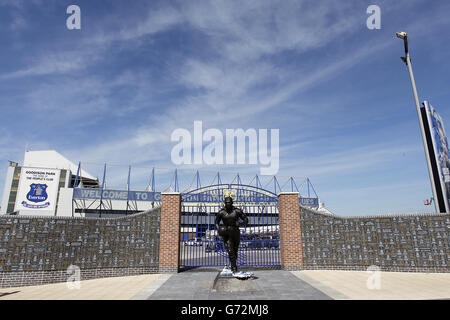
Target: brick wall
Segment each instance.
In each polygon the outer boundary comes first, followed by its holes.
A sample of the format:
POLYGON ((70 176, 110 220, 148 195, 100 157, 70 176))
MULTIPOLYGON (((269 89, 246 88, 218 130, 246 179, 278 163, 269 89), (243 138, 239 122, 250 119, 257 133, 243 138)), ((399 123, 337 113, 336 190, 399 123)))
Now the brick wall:
POLYGON ((341 217, 317 212, 317 211, 301 207, 301 239, 298 243, 303 248, 303 269, 366 270, 368 266, 374 265, 385 271, 430 272, 450 272, 450 214, 417 214, 382 216, 341 217))
POLYGON ((0 287, 6 287, 66 281, 69 276, 66 272, 69 265, 75 265, 81 269, 81 280, 107 276, 115 276, 148 273, 153 273, 158 271, 160 220, 160 209, 151 211, 118 218, 83 218, 61 217, 13 216, 0 216, 0 287))
POLYGON ((162 193, 161 220, 160 249, 159 247, 159 273, 173 273, 178 271, 179 262, 180 230, 181 204, 181 193, 162 193))
MULTIPOLYGON (((70 275, 66 270, 71 264, 80 268, 81 280, 105 277, 155 273, 178 272, 179 262, 181 195, 177 193, 163 193, 161 209, 118 218, 87 218, 12 216, 0 216, 0 287, 12 287, 26 285, 35 285, 66 281, 70 275)), ((388 271, 450 272, 450 214, 405 215, 366 217, 341 217, 322 213, 300 206, 297 193, 281 193, 278 197, 280 244, 280 254, 282 267, 287 270, 317 269, 364 270, 373 265, 388 271)))
MULTIPOLYGON (((56 270, 54 271, 24 271, 6 272, 0 273, 0 288, 4 288, 26 286, 34 286, 68 281, 69 279, 74 273, 68 273, 67 270, 56 270)), ((100 278, 128 276, 146 274, 158 273, 158 266, 152 267, 138 267, 116 268, 104 268, 84 269, 80 269, 80 281, 100 278)))
POLYGON ((278 202, 279 216, 278 220, 279 224, 280 240, 280 255, 282 268, 286 270, 295 270, 300 268, 303 264, 301 228, 300 219, 299 193, 282 193, 278 195, 278 202))

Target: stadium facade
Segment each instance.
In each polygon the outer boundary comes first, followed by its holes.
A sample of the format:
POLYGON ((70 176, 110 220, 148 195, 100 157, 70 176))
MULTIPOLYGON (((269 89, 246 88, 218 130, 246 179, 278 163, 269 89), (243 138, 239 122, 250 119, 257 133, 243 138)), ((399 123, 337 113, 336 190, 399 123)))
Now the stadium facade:
POLYGON ((51 216, 70 216, 81 217, 98 216, 101 209, 104 217, 141 212, 152 208, 156 204, 146 201, 135 201, 123 199, 111 190, 104 190, 103 195, 113 195, 104 199, 99 200, 91 196, 74 198, 74 186, 78 186, 77 191, 89 189, 91 194, 103 188, 98 178, 94 176, 56 151, 52 150, 41 150, 37 151, 25 151, 23 165, 10 161, 6 175, 0 210, 0 214, 51 216))
MULTIPOLYGON (((130 178, 131 166, 128 172, 128 180, 125 187, 112 188, 106 185, 106 163, 96 175, 89 173, 80 163, 76 164, 54 150, 25 151, 23 165, 10 161, 6 174, 3 193, 1 200, 0 214, 19 215, 89 217, 116 217, 149 210, 159 206, 161 199, 161 191, 169 191, 180 192, 176 168, 170 182, 166 179, 163 185, 155 186, 155 167, 151 173, 150 181, 146 187, 130 190, 130 178)), ((278 192, 283 191, 274 175, 270 183, 274 190, 270 191, 263 187, 257 175, 254 180, 255 184, 247 185, 243 184, 238 174, 230 183, 223 183, 219 172, 209 187, 201 187, 198 170, 194 178, 197 183, 190 186, 182 192, 184 202, 188 202, 193 206, 201 202, 216 206, 221 205, 223 195, 213 193, 231 188, 236 192, 244 197, 240 204, 244 205, 251 201, 255 204, 261 202, 265 199, 273 202, 278 192)), ((324 213, 330 213, 319 200, 310 181, 306 179, 308 189, 304 197, 300 196, 300 204, 315 208, 324 213), (315 196, 310 194, 310 189, 314 192, 315 196)), ((109 180, 125 180, 124 173, 114 173, 121 176, 116 178, 112 169, 108 176, 109 180)), ((299 191, 294 179, 290 178, 284 185, 289 187, 294 191, 299 191)))

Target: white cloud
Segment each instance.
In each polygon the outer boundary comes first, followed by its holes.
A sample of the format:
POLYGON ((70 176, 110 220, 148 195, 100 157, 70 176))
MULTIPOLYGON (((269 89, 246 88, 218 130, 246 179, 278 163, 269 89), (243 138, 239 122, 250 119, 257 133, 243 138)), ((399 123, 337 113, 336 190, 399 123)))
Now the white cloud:
POLYGON ((102 28, 94 29, 91 36, 88 37, 85 41, 85 45, 109 45, 115 42, 119 42, 137 40, 142 37, 159 33, 170 29, 178 25, 183 22, 183 18, 180 12, 170 6, 167 6, 156 10, 149 8, 144 9, 144 17, 138 17, 135 19, 124 19, 119 15, 112 15, 106 18, 102 24, 102 28), (106 24, 110 28, 103 28, 106 24))
POLYGON ((18 8, 22 8, 25 1, 23 0, 0 0, 0 6, 10 6, 18 8))
POLYGON ((366 170, 373 170, 376 166, 395 161, 405 153, 418 152, 424 150, 419 146, 400 146, 391 142, 387 144, 374 144, 361 147, 349 148, 336 152, 332 152, 324 150, 323 154, 311 156, 307 155, 293 159, 291 158, 287 161, 283 161, 283 169, 289 172, 298 172, 300 167, 303 172, 307 172, 309 176, 328 176, 332 174, 338 174, 353 173, 366 170))
POLYGON ((287 1, 277 2, 267 1, 263 2, 259 1, 216 1, 207 3, 203 2, 190 1, 182 4, 182 8, 186 21, 199 30, 210 36, 211 40, 217 51, 225 58, 233 61, 240 62, 259 58, 265 55, 272 55, 285 50, 293 49, 302 52, 324 45, 341 33, 355 31, 354 25, 357 18, 349 4, 324 2, 320 3, 316 2, 312 5, 311 1, 287 1))
MULTIPOLYGON (((188 57, 181 64, 181 69, 177 69, 179 65, 172 66, 170 71, 179 79, 179 83, 193 89, 203 89, 204 91, 179 100, 179 104, 173 104, 168 108, 148 117, 148 126, 132 127, 123 133, 123 139, 109 141, 85 151, 94 158, 105 158, 124 163, 129 159, 143 161, 154 158, 155 153, 141 152, 143 148, 147 150, 159 150, 156 158, 160 159, 165 153, 167 161, 171 145, 168 139, 172 130, 181 127, 186 128, 192 125, 194 120, 202 120, 207 127, 228 128, 254 126, 256 118, 261 118, 261 114, 268 109, 277 107, 299 93, 352 67, 365 58, 385 48, 388 44, 382 44, 378 46, 367 45, 354 52, 351 56, 335 56, 331 63, 325 62, 298 75, 298 70, 287 70, 277 66, 266 59, 260 59, 262 53, 276 53, 287 48, 296 47, 286 38, 269 50, 267 46, 271 45, 269 39, 264 39, 265 46, 260 47, 256 46, 255 52, 246 56, 251 61, 238 62, 225 57, 203 61, 188 57), (257 86, 271 83, 268 89, 258 90, 257 86), (249 124, 248 118, 253 120, 249 124)), ((187 21, 199 29, 211 35, 230 33, 230 37, 237 37, 240 33, 234 28, 244 29, 243 22, 233 23, 234 14, 238 9, 228 7, 222 1, 221 6, 226 6, 226 10, 213 10, 206 16, 201 15, 202 10, 184 12, 187 21)), ((226 36, 219 36, 213 41, 221 48, 225 48, 229 42, 226 36), (219 46, 219 39, 224 42, 219 46)), ((256 34, 260 32, 264 34, 266 28, 265 24, 261 24, 262 30, 253 30, 256 34)), ((322 8, 324 16, 316 19, 325 19, 329 9, 322 8)), ((250 15, 244 8, 240 8, 244 15, 250 15)), ((127 74, 132 83, 134 74, 127 74)), ((304 45, 312 40, 302 39, 304 45)), ((342 27, 338 26, 335 32, 341 32, 342 27)), ((285 33, 285 26, 277 32, 285 33)), ((238 41, 244 41, 241 36, 238 41)))
POLYGON ((0 80, 7 80, 26 77, 35 76, 55 75, 68 74, 78 70, 87 68, 100 60, 105 49, 91 48, 76 48, 66 51, 62 50, 58 52, 46 52, 39 56, 31 55, 31 60, 28 67, 6 74, 0 75, 0 80))

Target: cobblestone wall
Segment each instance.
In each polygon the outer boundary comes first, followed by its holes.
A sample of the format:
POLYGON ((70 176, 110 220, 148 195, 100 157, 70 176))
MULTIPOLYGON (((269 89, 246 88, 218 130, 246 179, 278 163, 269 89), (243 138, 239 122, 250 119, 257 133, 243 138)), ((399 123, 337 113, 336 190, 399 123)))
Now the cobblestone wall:
POLYGON ((302 207, 301 212, 303 259, 304 269, 328 269, 365 270, 369 266, 374 265, 385 271, 415 271, 450 272, 449 262, 450 258, 450 214, 405 215, 360 217, 341 217, 319 213, 302 207))
POLYGON ((78 266, 84 279, 100 276, 111 276, 123 274, 136 274, 157 272, 158 266, 160 222, 160 209, 118 218, 76 218, 54 217, 0 216, 0 287, 20 285, 19 279, 36 278, 35 282, 29 279, 22 284, 27 285, 46 282, 44 278, 51 282, 63 281, 68 277, 65 273, 70 265, 78 266))

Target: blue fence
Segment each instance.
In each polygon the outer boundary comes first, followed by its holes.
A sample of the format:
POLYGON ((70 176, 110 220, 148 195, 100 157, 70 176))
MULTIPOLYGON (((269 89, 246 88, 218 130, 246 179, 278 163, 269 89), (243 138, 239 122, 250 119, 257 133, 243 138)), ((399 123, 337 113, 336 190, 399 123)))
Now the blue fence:
MULTIPOLYGON (((208 205, 195 205, 183 204, 181 219, 180 267, 224 266, 229 264, 228 255, 222 240, 218 235, 214 224, 216 213, 220 210, 221 206, 216 205, 212 206, 208 205)), ((244 211, 250 221, 246 227, 241 227, 241 235, 240 246, 238 256, 238 266, 250 266, 263 267, 280 266, 279 234, 278 215, 278 209, 276 205, 269 206, 240 206, 244 211)))

